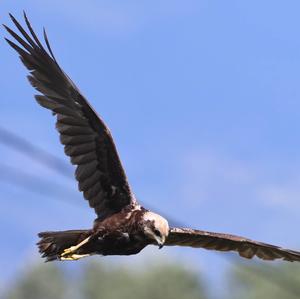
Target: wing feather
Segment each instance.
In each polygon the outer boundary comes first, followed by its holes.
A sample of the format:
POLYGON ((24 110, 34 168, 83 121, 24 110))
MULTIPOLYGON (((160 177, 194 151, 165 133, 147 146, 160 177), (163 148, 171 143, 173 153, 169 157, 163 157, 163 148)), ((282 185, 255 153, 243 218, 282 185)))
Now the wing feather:
POLYGON ((288 261, 300 261, 300 252, 295 251, 264 243, 255 241, 241 237, 227 234, 209 232, 205 231, 183 228, 171 228, 167 239, 165 243, 166 246, 185 246, 197 248, 202 248, 210 250, 227 251, 234 251, 238 252, 240 256, 245 258, 250 259, 256 256, 261 259, 266 260, 271 260, 280 259, 288 261))
POLYGON ((68 76, 62 70, 56 61, 47 36, 44 29, 45 49, 35 33, 25 13, 24 14, 25 22, 29 31, 29 34, 11 14, 10 16, 21 35, 19 35, 8 27, 3 25, 18 44, 6 38, 9 45, 18 52, 23 63, 30 72, 28 78, 32 86, 42 94, 35 96, 37 102, 43 107, 52 111, 56 118, 56 127, 60 134, 60 141, 64 145, 65 153, 70 157, 71 163, 77 165, 75 176, 78 181, 80 191, 84 191, 84 196, 95 210, 99 218, 102 219, 121 210, 125 205, 135 204, 135 199, 131 191, 110 132, 104 123, 68 76))

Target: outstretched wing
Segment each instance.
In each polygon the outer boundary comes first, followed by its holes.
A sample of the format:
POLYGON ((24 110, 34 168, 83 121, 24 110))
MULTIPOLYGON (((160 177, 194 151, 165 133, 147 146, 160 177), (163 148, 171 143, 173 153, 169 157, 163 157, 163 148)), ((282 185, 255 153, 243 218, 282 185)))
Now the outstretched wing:
POLYGON ((282 259, 288 261, 300 261, 300 252, 281 248, 276 246, 254 241, 242 237, 226 234, 216 233, 191 229, 181 228, 171 228, 169 235, 165 243, 168 246, 185 246, 197 248, 203 248, 211 250, 226 251, 237 251, 241 257, 250 259, 255 256, 256 256, 264 260, 269 260, 282 259))
POLYGON ((88 200, 91 207, 95 209, 97 216, 102 219, 121 210, 124 206, 136 203, 131 191, 111 134, 107 127, 75 85, 59 66, 50 47, 46 34, 44 29, 44 37, 47 47, 47 51, 37 37, 24 12, 24 18, 30 34, 27 33, 11 14, 10 17, 21 34, 22 38, 4 24, 6 30, 20 45, 6 39, 10 46, 18 52, 23 63, 31 73, 28 77, 30 83, 43 95, 36 95, 35 98, 40 105, 52 111, 57 120, 56 127, 60 134, 60 140, 64 147, 65 153, 70 157, 71 163, 77 165, 75 175, 79 185, 79 190, 83 191, 84 197, 88 200))

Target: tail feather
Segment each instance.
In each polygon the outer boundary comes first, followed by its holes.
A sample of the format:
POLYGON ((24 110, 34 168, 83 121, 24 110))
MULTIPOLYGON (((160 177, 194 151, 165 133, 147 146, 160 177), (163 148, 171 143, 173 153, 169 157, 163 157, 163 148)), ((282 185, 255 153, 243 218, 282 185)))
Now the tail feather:
POLYGON ((37 235, 41 240, 37 244, 42 257, 46 258, 47 263, 49 261, 58 260, 63 251, 68 248, 72 246, 76 245, 86 238, 91 235, 91 230, 71 230, 67 231, 51 232, 42 232, 37 235))

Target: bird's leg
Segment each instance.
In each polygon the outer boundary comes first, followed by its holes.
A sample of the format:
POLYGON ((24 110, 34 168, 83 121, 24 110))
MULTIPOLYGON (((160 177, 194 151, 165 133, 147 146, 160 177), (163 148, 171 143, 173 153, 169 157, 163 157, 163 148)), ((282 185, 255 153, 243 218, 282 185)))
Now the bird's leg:
POLYGON ((61 253, 61 258, 71 254, 73 253, 88 242, 90 240, 91 236, 89 236, 89 237, 85 239, 81 242, 75 246, 72 246, 64 250, 62 254, 61 253))
POLYGON ((60 260, 65 261, 72 261, 79 260, 79 259, 93 255, 92 253, 90 254, 81 254, 83 255, 77 254, 73 254, 67 257, 62 256, 61 255, 60 260))

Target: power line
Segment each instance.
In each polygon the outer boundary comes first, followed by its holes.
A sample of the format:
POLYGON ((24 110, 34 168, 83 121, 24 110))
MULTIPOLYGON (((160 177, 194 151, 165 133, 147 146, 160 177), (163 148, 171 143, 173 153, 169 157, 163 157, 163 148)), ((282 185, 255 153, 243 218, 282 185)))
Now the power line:
POLYGON ((5 182, 16 187, 21 188, 32 193, 39 195, 48 197, 54 200, 59 197, 59 201, 63 201, 69 204, 74 205, 80 206, 79 202, 66 200, 66 198, 73 198, 76 196, 75 192, 68 188, 56 182, 48 181, 38 176, 33 175, 18 169, 12 167, 2 163, 0 163, 0 170, 1 168, 0 177, 0 181, 5 182))
MULTIPOLYGON (((53 188, 53 182, 49 182, 45 180, 35 176, 29 175, 25 173, 6 165, 0 164, 0 167, 7 175, 4 176, 3 173, 0 173, 0 179, 9 183, 17 187, 21 187, 27 191, 51 198, 54 201, 57 195, 59 199, 58 201, 62 201, 71 205, 75 205, 77 201, 73 201, 65 200, 66 196, 74 197, 74 193, 71 192, 71 190, 67 192, 62 192, 57 190, 62 190, 60 185, 56 184, 55 188, 53 188)), ((247 266, 248 267, 239 267, 238 269, 243 272, 255 278, 259 277, 263 279, 269 283, 276 286, 281 289, 285 292, 289 294, 298 298, 300 297, 300 289, 298 288, 292 283, 290 278, 286 279, 284 283, 278 275, 273 272, 259 268, 255 269, 247 266)), ((237 267, 237 258, 226 255, 220 254, 218 255, 228 263, 237 267)))
MULTIPOLYGON (((74 181, 74 175, 71 174, 71 169, 67 163, 63 160, 52 154, 38 147, 26 139, 11 131, 5 128, 0 126, 0 142, 26 155, 37 162, 46 167, 56 171, 58 173, 74 181)), ((172 226, 185 226, 177 220, 175 220, 171 217, 167 217, 169 222, 172 226)), ((35 185, 34 178, 28 183, 35 185)), ((147 205, 150 210, 152 205, 147 205)), ((21 180, 23 184, 27 180, 21 180)), ((14 173, 18 176, 17 172, 14 173)), ((12 172, 12 170, 9 171, 12 172)))
POLYGON ((47 167, 53 170, 69 179, 72 178, 71 173, 71 169, 69 165, 65 161, 50 153, 34 145, 29 141, 13 132, 7 129, 0 126, 0 142, 5 145, 10 147, 26 155, 47 167))
MULTIPOLYGON (((0 142, 11 147, 35 160, 41 164, 61 174, 69 179, 71 178, 70 169, 66 163, 61 159, 39 148, 24 138, 0 126, 0 142)), ((50 192, 46 195, 55 200, 54 195, 59 195, 59 200, 75 205, 75 202, 66 201, 60 192, 54 191, 65 189, 61 187, 57 188, 53 188, 54 183, 45 181, 44 179, 21 172, 9 166, 0 164, 0 168, 6 170, 0 174, 0 179, 28 190, 29 191, 45 195, 45 191, 50 192), (38 187, 40 183, 42 187, 38 187)), ((270 283, 275 284, 286 292, 295 296, 300 297, 300 289, 294 287, 291 289, 287 288, 286 285, 281 282, 279 278, 274 277, 273 273, 265 273, 257 269, 253 270, 248 267, 243 267, 241 270, 251 275, 258 275, 270 283)), ((231 264, 236 264, 236 259, 223 255, 219 255, 224 259, 231 264)), ((171 221, 175 224, 175 223, 180 226, 186 226, 176 221, 171 221)), ((74 193, 70 194, 70 198, 74 196, 74 193)))

